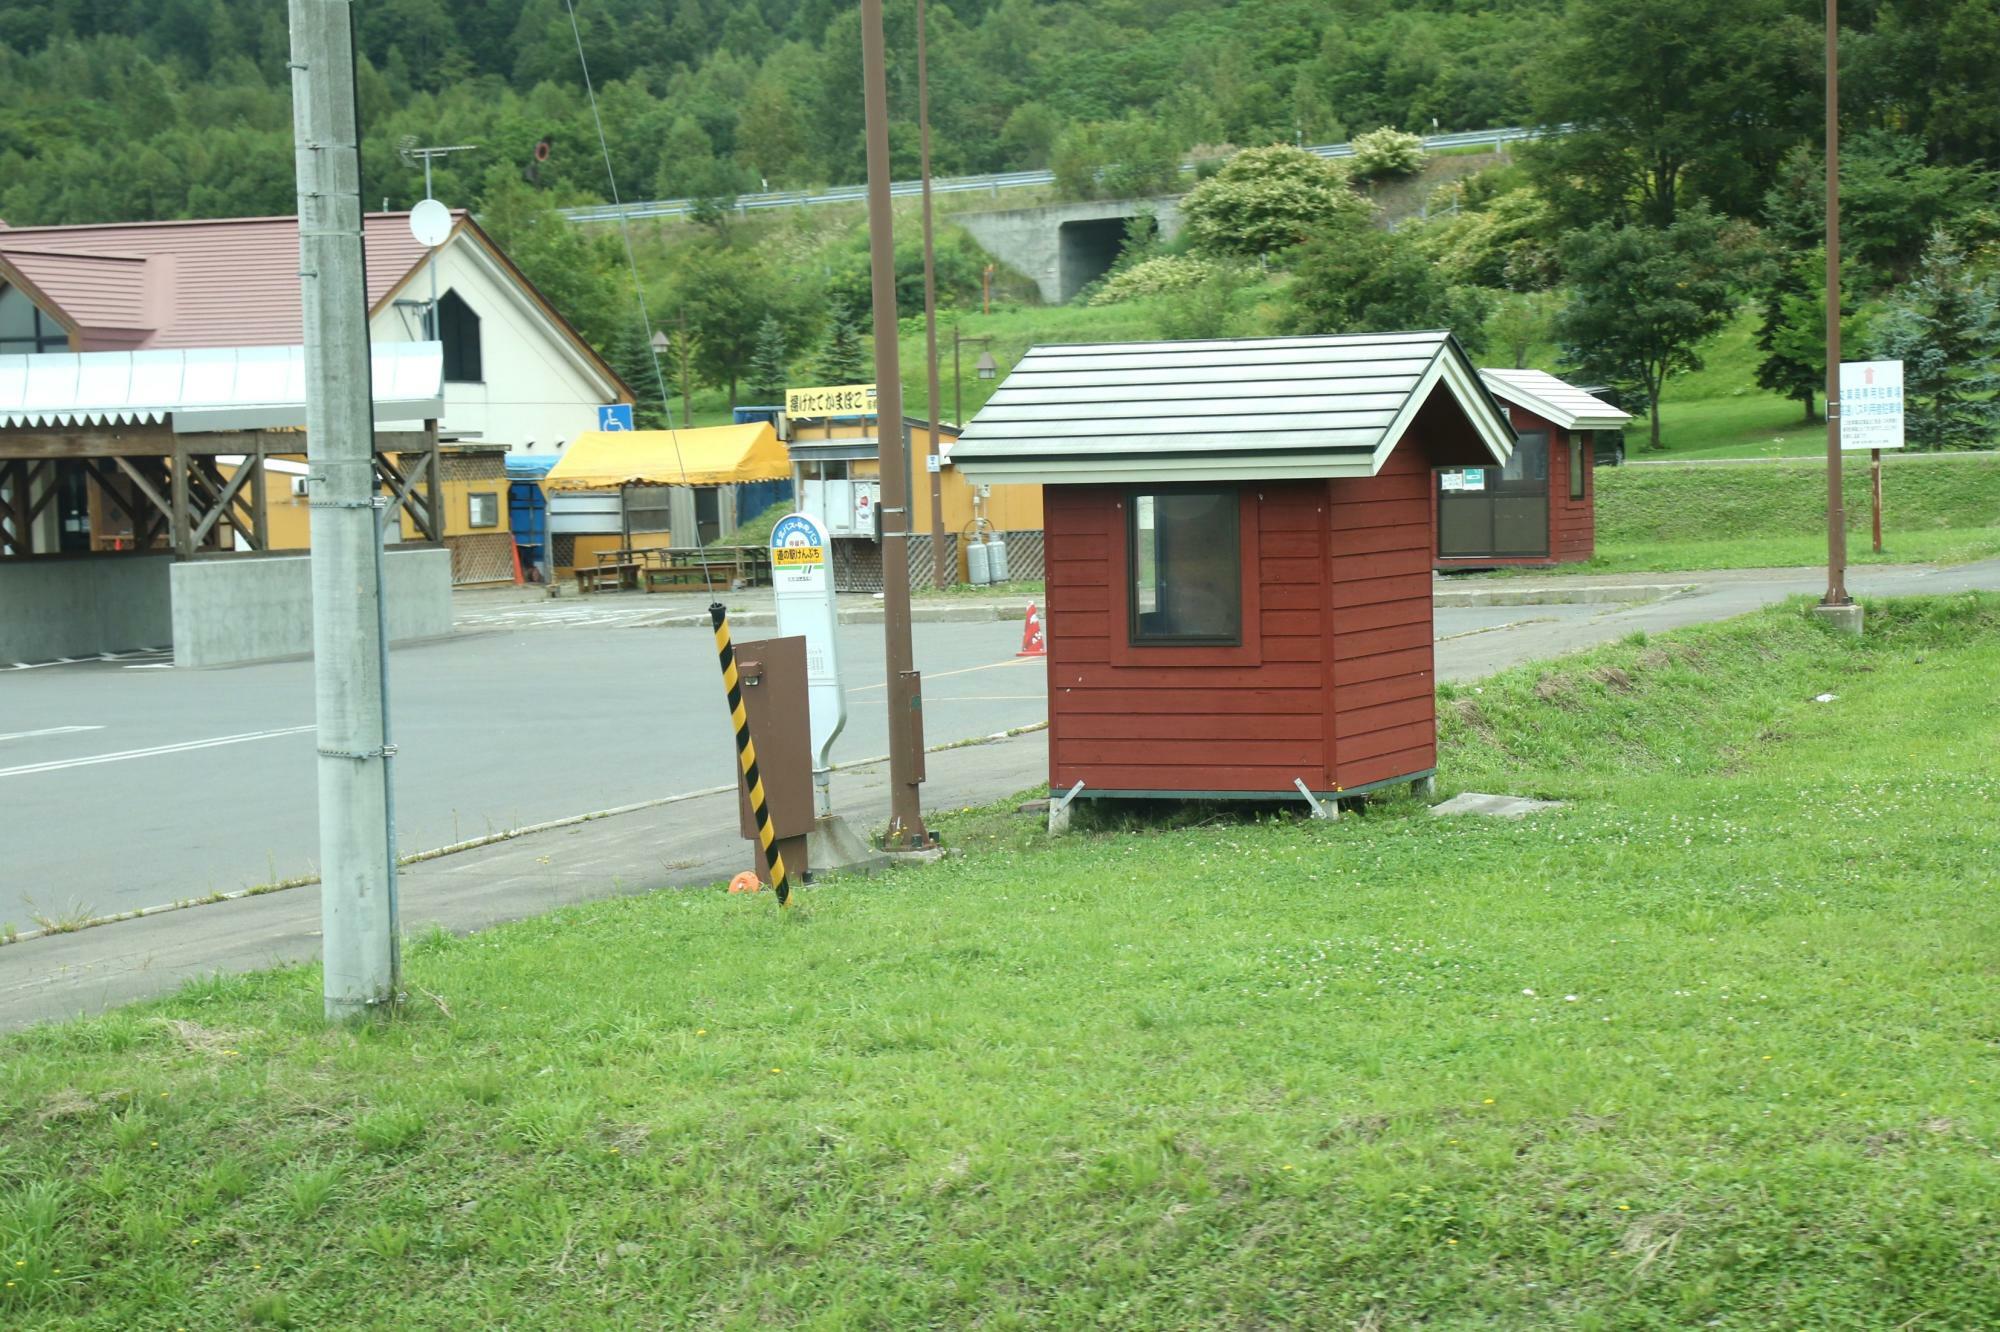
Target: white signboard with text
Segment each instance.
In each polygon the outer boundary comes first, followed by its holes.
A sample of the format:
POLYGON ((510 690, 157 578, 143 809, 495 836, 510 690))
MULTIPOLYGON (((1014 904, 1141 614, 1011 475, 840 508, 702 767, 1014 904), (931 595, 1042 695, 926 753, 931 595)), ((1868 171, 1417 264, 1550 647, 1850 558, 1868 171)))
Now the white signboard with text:
POLYGON ((1903 362, 1899 361, 1842 362, 1839 369, 1840 448, 1845 452, 1904 448, 1903 362))
POLYGON ((795 512, 780 519, 773 528, 769 543, 779 636, 804 636, 806 649, 808 698, 815 773, 824 772, 830 765, 830 750, 846 721, 845 699, 839 676, 836 638, 837 619, 829 534, 817 517, 795 512))

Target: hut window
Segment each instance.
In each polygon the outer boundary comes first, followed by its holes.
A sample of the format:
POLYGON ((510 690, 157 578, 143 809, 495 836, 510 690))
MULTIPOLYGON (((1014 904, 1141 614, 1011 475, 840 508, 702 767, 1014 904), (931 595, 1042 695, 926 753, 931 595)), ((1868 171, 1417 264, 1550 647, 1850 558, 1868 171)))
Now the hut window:
POLYGON ((1585 494, 1585 462, 1583 438, 1573 432, 1569 438, 1569 499, 1574 500, 1582 500, 1585 494))
POLYGON ((1131 577, 1129 633, 1133 644, 1235 645, 1241 642, 1242 579, 1238 521, 1239 497, 1234 490, 1173 489, 1133 494, 1127 511, 1128 565, 1131 577))
POLYGON ((498 526, 498 492, 470 492, 468 496, 468 526, 474 528, 489 528, 498 526))

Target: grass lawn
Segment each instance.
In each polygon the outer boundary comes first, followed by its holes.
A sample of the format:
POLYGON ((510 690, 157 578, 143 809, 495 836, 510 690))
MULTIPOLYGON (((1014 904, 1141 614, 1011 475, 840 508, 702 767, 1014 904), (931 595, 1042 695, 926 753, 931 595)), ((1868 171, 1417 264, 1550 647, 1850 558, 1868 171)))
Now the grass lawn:
POLYGON ((2000 927, 1994 810, 2000 799, 2000 597, 1871 604, 1866 639, 1840 639, 1793 605, 1734 622, 1611 647, 1444 693, 1446 783, 1569 799, 1568 809, 1521 823, 1433 819, 1407 798, 1337 822, 1210 816, 1176 829, 1114 823, 1052 845, 1007 806, 944 821, 963 859, 814 892, 782 915, 769 898, 674 892, 579 907, 472 937, 413 940, 405 1011, 352 1029, 325 1029, 311 968, 196 984, 171 1000, 0 1039, 0 1323, 12 1327, 940 1327, 1967 1328, 2000 1324, 2000 927))

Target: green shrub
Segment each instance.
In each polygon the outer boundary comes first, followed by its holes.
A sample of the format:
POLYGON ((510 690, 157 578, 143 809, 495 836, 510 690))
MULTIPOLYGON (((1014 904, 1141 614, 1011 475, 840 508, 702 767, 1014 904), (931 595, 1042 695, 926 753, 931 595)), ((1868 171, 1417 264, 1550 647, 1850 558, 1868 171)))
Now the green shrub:
POLYGON ((1421 136, 1385 126, 1378 130, 1358 136, 1353 141, 1355 174, 1370 179, 1412 175, 1421 169, 1425 153, 1421 136))
POLYGON ((1346 171, 1341 165, 1287 144, 1241 151, 1185 197, 1182 208, 1187 234, 1195 249, 1211 254, 1253 257, 1275 253, 1300 243, 1319 228, 1367 219, 1373 207, 1350 188, 1346 171))

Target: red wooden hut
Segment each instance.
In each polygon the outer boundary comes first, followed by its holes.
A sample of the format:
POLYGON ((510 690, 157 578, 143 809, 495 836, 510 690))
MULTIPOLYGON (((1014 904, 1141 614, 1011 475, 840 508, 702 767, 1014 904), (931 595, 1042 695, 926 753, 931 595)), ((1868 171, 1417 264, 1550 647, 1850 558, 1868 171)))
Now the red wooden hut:
POLYGON ((1432 640, 1433 470, 1507 463, 1514 433, 1455 338, 1443 331, 1344 336, 1038 347, 1030 351, 962 434, 952 460, 972 481, 1044 483, 1052 792, 1097 797, 1336 797, 1430 776, 1436 768, 1432 640))
POLYGON ((1438 539, 1436 568, 1442 569, 1518 565, 1547 565, 1588 560, 1594 553, 1594 433, 1622 428, 1630 415, 1541 370, 1481 370, 1482 380, 1507 411, 1518 441, 1506 465, 1439 469, 1433 495, 1438 539))

